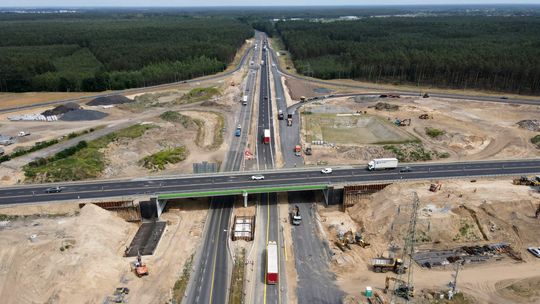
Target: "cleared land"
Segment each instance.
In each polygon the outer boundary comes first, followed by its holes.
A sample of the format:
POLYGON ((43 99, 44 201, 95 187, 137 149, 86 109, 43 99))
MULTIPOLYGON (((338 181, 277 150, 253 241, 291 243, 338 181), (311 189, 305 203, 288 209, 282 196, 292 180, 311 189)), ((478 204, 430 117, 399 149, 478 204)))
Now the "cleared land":
POLYGON ((306 164, 339 164, 364 163, 373 158, 394 156, 405 162, 438 160, 453 161, 523 158, 532 158, 540 156, 540 151, 531 140, 539 133, 520 127, 517 123, 523 120, 533 120, 540 116, 540 107, 531 105, 519 105, 435 98, 408 97, 396 99, 380 98, 376 96, 364 96, 353 98, 340 98, 315 102, 301 108, 303 146, 312 145, 313 155, 305 157, 306 164), (409 138, 409 143, 389 142, 398 138, 387 137, 392 133, 376 131, 368 122, 363 132, 350 126, 360 126, 360 122, 367 122, 375 118, 386 126, 383 130, 396 130, 397 134, 406 134, 404 138, 409 138), (397 120, 408 120, 412 123, 405 122, 405 126, 395 126, 397 120), (323 145, 313 144, 312 140, 323 140, 329 143, 323 145), (344 130, 355 130, 352 136, 344 130), (339 116, 335 113, 346 114, 350 116, 339 116), (314 124, 309 121, 318 122, 314 124))
MULTIPOLYGON (((306 141, 310 142, 315 140, 338 144, 371 144, 394 143, 401 143, 413 141, 413 137, 390 123, 382 120, 374 116, 369 116, 357 114, 316 114, 303 115, 304 124, 306 129, 306 141)), ((310 110, 307 109, 303 112, 305 113, 310 110)))
POLYGON ((79 211, 77 204, 25 206, 0 209, 0 214, 8 214, 12 215, 25 214, 30 216, 22 218, 12 218, 6 222, 2 222, 0 238, 0 256, 3 260, 0 264, 0 293, 3 303, 81 303, 85 302, 102 303, 108 296, 112 296, 116 287, 129 287, 130 293, 126 299, 131 303, 164 303, 168 301, 175 282, 180 276, 185 262, 192 256, 201 238, 206 216, 206 201, 189 201, 181 205, 170 204, 169 210, 161 216, 167 222, 167 226, 154 256, 146 256, 142 259, 149 267, 149 276, 138 278, 130 270, 130 264, 134 262, 135 258, 124 258, 123 253, 137 230, 137 224, 126 222, 115 214, 93 205, 87 205, 79 211), (32 235, 36 235, 33 242, 28 238, 32 235))

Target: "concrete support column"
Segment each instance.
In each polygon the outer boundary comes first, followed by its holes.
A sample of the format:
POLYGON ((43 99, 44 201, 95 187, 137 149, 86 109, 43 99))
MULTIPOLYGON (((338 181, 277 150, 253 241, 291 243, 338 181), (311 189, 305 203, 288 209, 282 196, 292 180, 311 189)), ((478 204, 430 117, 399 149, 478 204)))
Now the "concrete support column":
POLYGON ((168 200, 162 200, 156 199, 156 200, 157 218, 159 219, 162 213, 165 208, 167 201, 168 200))
POLYGON ((244 207, 247 208, 248 202, 248 194, 245 190, 242 195, 243 195, 244 199, 244 207))

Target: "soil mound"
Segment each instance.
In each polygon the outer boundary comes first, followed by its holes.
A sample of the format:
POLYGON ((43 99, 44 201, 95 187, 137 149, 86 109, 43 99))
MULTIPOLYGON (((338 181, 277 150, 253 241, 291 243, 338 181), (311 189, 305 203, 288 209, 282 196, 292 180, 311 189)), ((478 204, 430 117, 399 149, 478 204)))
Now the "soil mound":
POLYGON ((87 103, 87 105, 92 106, 113 105, 128 103, 133 102, 133 100, 121 95, 112 95, 114 96, 99 97, 87 103))
POLYGON ((63 114, 80 109, 81 108, 79 104, 71 102, 64 104, 55 107, 55 108, 42 112, 42 115, 47 116, 59 115, 63 114))
POLYGON ((107 116, 109 115, 107 114, 99 111, 89 110, 79 109, 77 110, 71 111, 61 116, 60 120, 65 121, 81 121, 98 120, 102 119, 107 116))
POLYGON ((373 107, 377 110, 395 111, 397 111, 399 108, 399 106, 387 103, 379 102, 373 107))
POLYGON ((523 120, 521 121, 520 121, 516 124, 521 128, 526 129, 531 131, 540 132, 540 120, 523 120))

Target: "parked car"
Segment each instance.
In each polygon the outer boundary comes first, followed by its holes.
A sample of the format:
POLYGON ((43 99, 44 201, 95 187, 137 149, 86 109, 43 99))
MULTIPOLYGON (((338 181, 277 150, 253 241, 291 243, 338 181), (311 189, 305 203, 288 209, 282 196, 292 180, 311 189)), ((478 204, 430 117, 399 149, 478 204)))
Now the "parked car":
POLYGON ((58 186, 56 187, 51 187, 46 189, 45 192, 48 193, 58 193, 62 191, 62 187, 58 187, 58 186))
POLYGON ((325 168, 321 170, 321 173, 324 174, 331 174, 333 172, 332 168, 325 168))
POLYGON ((264 180, 264 176, 262 175, 254 175, 250 178, 253 180, 264 180))
POLYGON ((540 248, 533 247, 529 247, 527 250, 532 254, 537 257, 540 258, 540 248))
POLYGON ((412 171, 411 167, 407 166, 408 167, 404 167, 400 169, 400 172, 412 172, 412 171))

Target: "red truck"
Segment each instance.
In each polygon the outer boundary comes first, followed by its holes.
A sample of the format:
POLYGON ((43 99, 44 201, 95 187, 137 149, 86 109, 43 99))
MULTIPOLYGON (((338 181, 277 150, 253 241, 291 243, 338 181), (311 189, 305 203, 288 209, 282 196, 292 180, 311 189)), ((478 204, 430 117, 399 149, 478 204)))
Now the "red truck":
POLYGON ((266 264, 267 268, 266 275, 266 284, 277 284, 279 279, 278 266, 278 252, 277 243, 274 241, 269 241, 267 245, 267 259, 266 264))
POLYGON ((265 144, 269 144, 270 142, 270 135, 271 137, 270 129, 264 129, 264 133, 263 142, 265 144))

